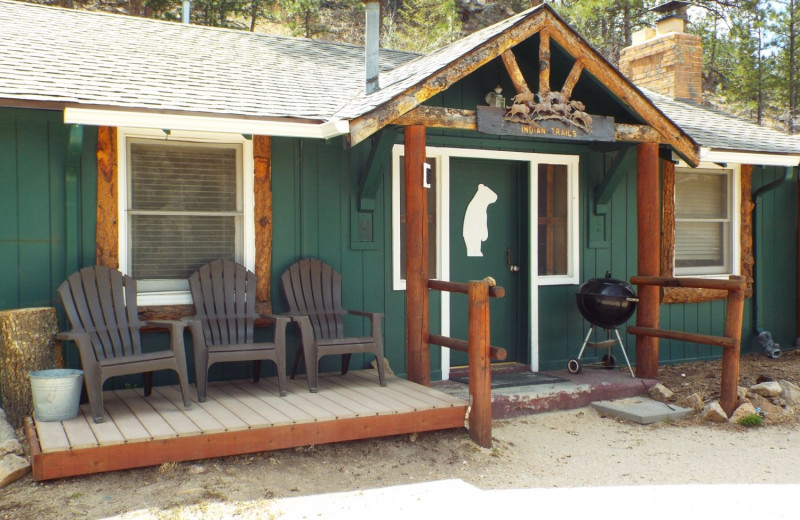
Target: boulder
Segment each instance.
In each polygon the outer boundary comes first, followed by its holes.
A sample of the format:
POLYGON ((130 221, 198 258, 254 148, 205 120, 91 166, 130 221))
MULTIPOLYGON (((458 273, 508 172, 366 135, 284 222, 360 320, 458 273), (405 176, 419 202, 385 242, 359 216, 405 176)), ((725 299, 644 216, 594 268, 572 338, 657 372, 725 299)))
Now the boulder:
POLYGON ((30 469, 30 464, 27 459, 23 457, 24 454, 22 446, 17 438, 14 430, 8 422, 4 411, 0 408, 0 488, 1 488, 25 475, 30 469))
POLYGON ((708 404, 703 410, 703 419, 707 421, 714 422, 727 422, 728 420, 727 415, 720 405, 718 401, 713 402, 708 404))
POLYGON ((8 454, 0 458, 0 488, 4 487, 9 484, 17 480, 26 474, 30 469, 30 465, 26 458, 13 454, 8 454))
POLYGON ((778 382, 772 381, 764 382, 754 385, 749 388, 749 391, 755 394, 760 395, 766 397, 774 397, 779 395, 783 391, 781 386, 778 382))
POLYGON ((746 400, 748 392, 747 388, 740 386, 737 387, 737 391, 738 403, 740 404, 742 403, 746 400))
POLYGON ((661 383, 657 383, 648 390, 649 395, 654 399, 661 402, 665 402, 671 399, 674 395, 674 393, 661 383))
POLYGON ((14 430, 7 420, 6 415, 2 408, 0 408, 0 458, 5 456, 7 454, 23 455, 23 449, 16 435, 14 430))
POLYGON ((701 396, 697 393, 694 393, 679 400, 677 404, 681 407, 693 409, 696 413, 702 410, 704 406, 704 402, 701 396))
POLYGON ((756 394, 749 400, 755 408, 760 410, 767 415, 780 415, 784 413, 784 409, 780 406, 774 404, 771 400, 757 394, 756 394))
POLYGON ((780 380, 779 384, 782 390, 780 397, 790 406, 795 406, 800 405, 800 387, 788 381, 784 380, 780 380))
POLYGON ((729 420, 729 421, 733 423, 737 423, 740 419, 748 415, 757 414, 755 406, 751 403, 745 402, 736 409, 729 420))

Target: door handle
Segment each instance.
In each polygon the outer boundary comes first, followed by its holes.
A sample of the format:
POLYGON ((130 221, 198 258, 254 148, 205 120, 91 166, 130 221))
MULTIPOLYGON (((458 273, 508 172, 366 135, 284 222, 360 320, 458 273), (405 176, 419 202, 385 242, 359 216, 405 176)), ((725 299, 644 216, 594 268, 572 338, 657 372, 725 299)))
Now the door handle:
POLYGON ((506 265, 507 269, 511 272, 518 272, 521 268, 517 265, 513 265, 511 262, 511 248, 509 247, 506 252, 506 265))

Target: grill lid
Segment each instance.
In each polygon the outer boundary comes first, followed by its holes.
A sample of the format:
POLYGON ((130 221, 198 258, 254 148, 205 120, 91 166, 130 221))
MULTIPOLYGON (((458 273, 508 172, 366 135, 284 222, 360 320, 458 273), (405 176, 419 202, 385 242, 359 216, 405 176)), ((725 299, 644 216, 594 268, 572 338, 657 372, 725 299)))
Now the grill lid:
POLYGON ((578 308, 584 318, 595 326, 599 326, 607 329, 614 328, 626 322, 634 314, 638 299, 631 285, 622 280, 612 278, 609 270, 603 278, 593 278, 587 281, 581 286, 576 294, 578 308))

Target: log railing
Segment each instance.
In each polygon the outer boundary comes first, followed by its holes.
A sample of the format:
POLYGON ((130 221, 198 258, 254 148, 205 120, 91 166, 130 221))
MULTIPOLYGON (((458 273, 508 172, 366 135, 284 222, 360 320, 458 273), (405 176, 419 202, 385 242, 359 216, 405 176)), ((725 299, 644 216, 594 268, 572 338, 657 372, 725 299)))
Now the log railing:
POLYGON ((737 405, 737 396, 741 342, 741 337, 746 281, 742 276, 730 276, 728 280, 696 278, 671 278, 640 276, 631 278, 631 283, 638 286, 679 287, 724 290, 728 292, 724 337, 659 329, 657 322, 655 328, 643 327, 628 327, 628 332, 638 336, 668 339, 711 345, 723 348, 720 405, 730 418, 737 405))
POLYGON ((467 283, 428 280, 428 289, 467 294, 468 302, 468 341, 432 334, 428 336, 429 343, 468 353, 468 363, 470 406, 468 416, 470 437, 481 447, 491 447, 491 424, 492 420, 491 407, 491 359, 505 360, 507 353, 504 348, 490 346, 490 321, 489 298, 502 298, 506 292, 502 287, 492 286, 489 281, 471 281, 467 283))

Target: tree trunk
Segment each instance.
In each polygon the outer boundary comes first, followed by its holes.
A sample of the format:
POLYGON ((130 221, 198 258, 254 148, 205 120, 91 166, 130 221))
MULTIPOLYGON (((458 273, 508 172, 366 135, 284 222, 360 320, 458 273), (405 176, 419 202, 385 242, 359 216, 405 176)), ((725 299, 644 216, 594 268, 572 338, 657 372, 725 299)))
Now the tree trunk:
POLYGON ((63 360, 60 347, 56 343, 54 337, 58 330, 55 308, 45 307, 0 311, 0 393, 2 397, 2 404, 10 423, 15 427, 21 427, 25 417, 32 413, 33 408, 29 377, 31 371, 63 367, 63 360))

